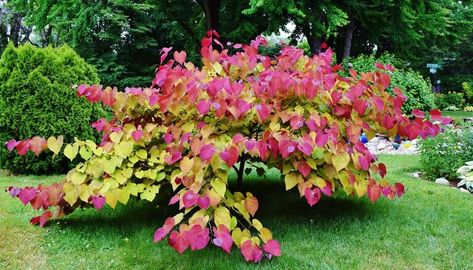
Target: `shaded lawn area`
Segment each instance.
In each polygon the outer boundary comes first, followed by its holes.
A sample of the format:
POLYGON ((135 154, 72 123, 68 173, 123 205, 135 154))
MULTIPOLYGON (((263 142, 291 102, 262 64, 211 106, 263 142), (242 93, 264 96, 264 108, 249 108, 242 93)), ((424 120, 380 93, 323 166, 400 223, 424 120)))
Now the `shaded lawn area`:
POLYGON ((445 116, 450 117, 454 119, 455 123, 462 123, 464 118, 473 118, 473 112, 461 111, 442 111, 442 115, 445 116))
MULTIPOLYGON (((418 170, 418 156, 382 156, 380 160, 387 164, 389 171, 387 177, 391 182, 400 181, 406 185, 406 194, 403 198, 390 201, 384 198, 372 205, 367 199, 360 200, 342 197, 336 199, 325 198, 311 209, 303 198, 299 198, 296 188, 286 193, 277 173, 271 170, 267 175, 270 180, 251 181, 258 177, 251 175, 244 182, 245 188, 254 193, 260 201, 260 208, 256 215, 282 244, 282 257, 258 264, 246 263, 235 247, 230 256, 214 246, 195 252, 186 251, 183 255, 179 255, 164 242, 152 245, 152 234, 174 210, 167 207, 161 208, 146 202, 135 202, 114 210, 107 208, 98 213, 93 209, 80 210, 59 221, 53 221, 45 228, 34 227, 28 224, 28 219, 34 215, 34 211, 25 207, 17 200, 12 200, 6 192, 0 192, 0 269, 109 269, 330 269, 473 269, 473 229, 473 196, 439 185, 410 177, 408 173, 418 170)), ((45 178, 32 177, 0 177, 0 188, 12 185, 34 185, 45 178)), ((49 177, 46 182, 56 181, 60 177, 49 177)))

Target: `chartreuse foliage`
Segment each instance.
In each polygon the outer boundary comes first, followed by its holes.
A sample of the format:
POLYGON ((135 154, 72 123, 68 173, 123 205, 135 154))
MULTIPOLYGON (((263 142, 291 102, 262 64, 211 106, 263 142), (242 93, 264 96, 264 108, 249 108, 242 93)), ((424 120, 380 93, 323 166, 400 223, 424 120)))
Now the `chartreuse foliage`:
MULTIPOLYGON (((164 225, 156 230, 153 241, 159 241, 168 236, 168 243, 180 254, 187 249, 196 250, 204 248, 211 241, 228 253, 235 244, 247 261, 258 262, 264 257, 280 256, 280 247, 270 230, 254 217, 260 203, 251 193, 233 192, 228 189, 228 172, 239 161, 263 161, 268 167, 280 169, 287 190, 296 188, 312 207, 324 196, 333 196, 338 189, 349 195, 361 197, 367 195, 373 203, 382 195, 390 199, 403 194, 404 188, 400 182, 391 187, 386 180, 376 181, 373 175, 380 174, 383 178, 387 170, 384 164, 375 164, 375 158, 358 139, 363 131, 371 138, 376 133, 413 138, 438 134, 439 126, 423 119, 423 111, 415 111, 416 120, 411 121, 402 115, 401 108, 404 98, 400 90, 394 89, 395 97, 384 91, 391 83, 383 65, 375 72, 358 75, 352 70, 352 77, 341 77, 331 65, 332 54, 331 50, 312 58, 303 55, 301 50, 286 46, 274 60, 258 53, 258 47, 266 41, 260 37, 248 45, 234 44, 231 55, 227 49, 214 50, 212 44, 220 46, 214 32, 202 41, 201 52, 203 65, 201 69, 186 61, 186 52, 174 52, 173 58, 160 66, 150 88, 127 88, 125 93, 95 85, 78 87, 78 96, 84 96, 91 102, 100 102, 114 110, 114 120, 99 120, 92 125, 104 134, 101 144, 78 140, 74 143, 63 146, 62 137, 52 137, 46 140, 38 137, 25 141, 10 140, 6 146, 23 154, 28 150, 40 151, 46 149, 56 154, 62 151, 69 159, 82 161, 59 183, 48 186, 9 188, 9 192, 34 208, 45 210, 41 216, 32 219, 32 223, 43 225, 51 218, 57 218, 79 207, 90 206, 100 209, 106 204, 113 208, 119 203, 127 204, 131 196, 152 202, 163 188, 171 187, 174 192, 168 204, 179 204, 180 213, 166 219, 164 225)), ((431 117, 436 120, 443 120, 438 111, 431 111, 431 117)), ((165 47, 161 58, 163 63, 171 49, 165 47)))

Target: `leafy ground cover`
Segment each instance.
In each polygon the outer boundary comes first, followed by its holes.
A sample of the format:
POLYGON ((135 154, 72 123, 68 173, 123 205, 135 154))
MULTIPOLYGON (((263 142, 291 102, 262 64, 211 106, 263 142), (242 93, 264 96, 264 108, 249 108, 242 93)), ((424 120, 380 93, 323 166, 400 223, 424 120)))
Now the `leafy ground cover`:
MULTIPOLYGON (((472 253, 473 198, 469 195, 450 188, 410 177, 408 173, 418 170, 418 156, 388 156, 379 158, 388 166, 387 179, 392 182, 401 181, 406 187, 406 194, 402 198, 391 201, 381 199, 372 205, 367 198, 363 200, 340 197, 336 199, 325 197, 311 209, 296 190, 286 191, 277 171, 269 171, 266 175, 267 180, 255 181, 258 175, 250 175, 245 178, 245 187, 259 198, 261 207, 257 215, 260 220, 272 228, 274 236, 282 243, 282 257, 257 264, 244 263, 239 254, 227 255, 215 247, 179 255, 165 243, 152 244, 152 236, 158 224, 163 224, 164 218, 176 210, 168 207, 156 207, 156 203, 135 202, 114 210, 107 208, 97 213, 94 209, 79 210, 63 219, 51 222, 43 229, 27 224, 34 211, 12 198, 5 192, 0 192, 0 269, 109 269, 270 269, 358 269, 362 268, 377 269, 473 269, 472 253)), ((24 177, 1 176, 0 187, 32 185, 42 182, 52 183, 59 180, 59 176, 45 177, 28 176, 24 177)))
POLYGON ((453 118, 456 123, 460 123, 464 121, 462 120, 465 118, 472 118, 473 116, 473 112, 461 111, 442 111, 442 115, 444 116, 453 118))

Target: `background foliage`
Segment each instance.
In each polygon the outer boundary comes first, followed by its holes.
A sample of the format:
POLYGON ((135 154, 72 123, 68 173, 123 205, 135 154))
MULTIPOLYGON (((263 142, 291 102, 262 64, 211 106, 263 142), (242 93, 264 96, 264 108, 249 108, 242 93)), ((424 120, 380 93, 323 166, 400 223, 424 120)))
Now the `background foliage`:
MULTIPOLYGON (((70 48, 65 46, 55 49, 50 47, 42 49, 36 48, 31 45, 24 45, 17 48, 10 44, 0 57, 0 141, 4 142, 13 138, 18 139, 25 139, 36 135, 49 136, 63 134, 66 141, 72 142, 76 136, 92 139, 96 139, 97 135, 90 126, 91 122, 105 114, 100 106, 89 104, 83 100, 77 99, 73 85, 79 83, 95 83, 99 81, 96 71, 70 48)), ((39 158, 30 153, 25 156, 19 156, 9 152, 5 147, 0 147, 0 166, 16 173, 50 173, 67 171, 70 167, 62 155, 53 160, 51 153, 42 153, 39 158)))

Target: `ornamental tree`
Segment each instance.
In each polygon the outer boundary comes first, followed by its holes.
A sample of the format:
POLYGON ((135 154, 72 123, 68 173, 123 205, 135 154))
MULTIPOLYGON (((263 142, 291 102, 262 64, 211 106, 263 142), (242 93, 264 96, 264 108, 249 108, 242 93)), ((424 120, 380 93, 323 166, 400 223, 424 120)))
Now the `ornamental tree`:
MULTIPOLYGON (((169 186, 174 190, 168 204, 178 204, 180 212, 166 220, 155 232, 153 241, 157 242, 167 237, 169 245, 182 254, 186 249, 197 250, 204 248, 211 242, 229 254, 233 246, 239 248, 246 261, 258 262, 264 257, 281 256, 280 246, 271 233, 255 216, 259 206, 258 199, 248 192, 235 192, 228 189, 228 171, 235 168, 241 182, 246 162, 262 161, 267 167, 280 169, 287 190, 295 188, 311 207, 324 196, 334 196, 337 191, 358 197, 367 196, 373 203, 382 196, 391 199, 404 193, 404 186, 399 183, 391 185, 385 180, 376 181, 374 175, 386 176, 386 165, 376 162, 376 158, 359 140, 363 131, 369 139, 379 133, 411 139, 436 135, 441 125, 424 119, 424 112, 416 110, 412 120, 404 116, 401 110, 405 97, 397 87, 392 96, 385 90, 390 84, 391 66, 378 65, 375 72, 359 74, 352 69, 349 77, 341 77, 336 71, 341 67, 332 65, 332 53, 330 49, 314 57, 305 56, 301 50, 293 47, 284 47, 275 59, 258 54, 258 47, 267 43, 260 36, 249 45, 229 44, 227 49, 219 43, 215 32, 210 32, 202 41, 202 69, 186 61, 186 52, 171 52, 171 48, 162 49, 161 62, 150 88, 126 88, 124 92, 95 85, 82 85, 77 88, 77 95, 93 103, 99 102, 113 110, 114 118, 109 121, 101 119, 91 125, 104 135, 100 144, 80 140, 64 145, 62 136, 47 138, 36 137, 22 141, 10 140, 5 146, 23 155, 32 150, 36 155, 47 149, 57 155, 61 151, 71 160, 80 159, 80 163, 66 175, 62 181, 48 186, 9 188, 10 194, 37 210, 44 210, 41 215, 32 219, 31 223, 43 226, 49 219, 61 217, 80 207, 94 207, 99 210, 106 204, 113 208, 119 203, 126 204, 132 196, 152 202, 162 188, 169 186)), ((431 119, 445 123, 449 120, 442 118, 439 111, 430 111, 431 119)))

